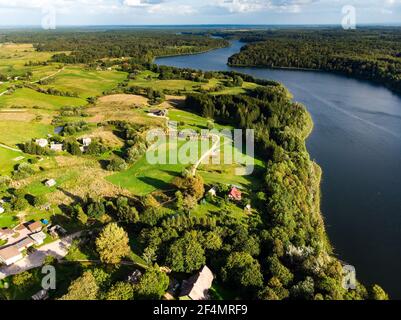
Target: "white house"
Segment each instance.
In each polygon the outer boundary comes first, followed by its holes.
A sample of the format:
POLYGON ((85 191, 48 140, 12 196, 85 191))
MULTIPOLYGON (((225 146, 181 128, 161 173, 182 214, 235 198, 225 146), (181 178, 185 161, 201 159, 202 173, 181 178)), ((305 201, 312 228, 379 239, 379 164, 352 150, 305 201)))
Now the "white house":
POLYGON ((14 246, 10 246, 2 249, 0 249, 0 262, 8 266, 22 259, 23 257, 22 253, 14 246))
POLYGON ((46 186, 48 187, 52 187, 56 185, 56 181, 53 179, 48 179, 45 183, 46 186))
POLYGON ((30 238, 34 240, 36 245, 40 245, 43 244, 43 243, 46 238, 46 234, 44 232, 40 231, 41 232, 34 233, 29 235, 30 238))
POLYGON ((214 188, 213 186, 208 192, 209 195, 213 197, 215 197, 217 193, 216 190, 215 186, 214 188))
POLYGON ((44 147, 48 146, 48 140, 46 139, 37 139, 36 138, 35 143, 39 145, 39 146, 44 148, 44 147))
POLYGON ((5 211, 5 210, 1 205, 0 207, 0 214, 4 213, 5 211))
POLYGON ((61 144, 51 143, 50 145, 50 149, 54 151, 59 152, 63 151, 63 144, 61 144))
POLYGON ((91 144, 92 140, 91 138, 84 138, 83 137, 82 142, 85 148, 86 147, 87 147, 91 144))

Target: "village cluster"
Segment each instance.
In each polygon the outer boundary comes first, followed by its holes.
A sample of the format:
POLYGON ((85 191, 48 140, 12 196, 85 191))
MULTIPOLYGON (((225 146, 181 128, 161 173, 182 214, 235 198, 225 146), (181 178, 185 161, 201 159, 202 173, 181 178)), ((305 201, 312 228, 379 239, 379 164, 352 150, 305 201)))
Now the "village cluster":
POLYGON ((34 246, 41 246, 49 235, 53 239, 66 234, 66 230, 58 225, 51 226, 51 224, 45 219, 39 221, 33 221, 25 223, 22 223, 12 229, 6 228, 0 230, 0 240, 1 240, 7 243, 0 247, 0 263, 10 266, 24 258, 25 255, 35 252, 34 246))
MULTIPOLYGON (((43 148, 49 147, 52 151, 58 152, 62 152, 63 150, 63 143, 49 142, 49 140, 44 138, 40 138, 42 139, 36 139, 35 142, 37 145, 43 148)), ((82 144, 80 147, 81 152, 84 153, 92 142, 92 139, 88 137, 86 137, 79 140, 82 144)))

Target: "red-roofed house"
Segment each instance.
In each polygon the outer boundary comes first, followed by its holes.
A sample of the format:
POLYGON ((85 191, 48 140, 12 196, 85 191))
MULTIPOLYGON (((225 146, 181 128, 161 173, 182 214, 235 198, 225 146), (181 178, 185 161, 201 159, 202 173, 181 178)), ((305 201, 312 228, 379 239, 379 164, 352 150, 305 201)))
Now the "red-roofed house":
POLYGON ((236 187, 232 187, 232 188, 229 193, 229 198, 234 200, 239 201, 242 199, 242 195, 241 191, 237 188, 236 187))

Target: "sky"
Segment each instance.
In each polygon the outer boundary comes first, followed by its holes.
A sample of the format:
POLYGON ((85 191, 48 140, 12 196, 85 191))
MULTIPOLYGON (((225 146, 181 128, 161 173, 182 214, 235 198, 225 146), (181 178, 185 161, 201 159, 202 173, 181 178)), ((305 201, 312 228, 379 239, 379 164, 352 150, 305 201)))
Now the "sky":
POLYGON ((0 25, 7 26, 47 25, 50 20, 54 26, 79 25, 157 25, 206 24, 341 24, 345 14, 342 10, 344 6, 354 6, 357 24, 401 24, 401 0, 0 0, 0 25))

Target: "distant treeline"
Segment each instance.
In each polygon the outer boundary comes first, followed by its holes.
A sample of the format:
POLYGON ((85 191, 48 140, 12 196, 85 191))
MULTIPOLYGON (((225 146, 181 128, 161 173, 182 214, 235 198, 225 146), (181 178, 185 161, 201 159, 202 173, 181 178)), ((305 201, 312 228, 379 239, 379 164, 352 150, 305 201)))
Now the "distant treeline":
POLYGON ((150 32, 126 31, 122 30, 116 31, 99 31, 95 32, 81 31, 64 31, 66 30, 49 33, 41 31, 23 32, 10 32, 5 35, 4 41, 20 43, 33 43, 38 51, 52 51, 56 52, 65 51, 71 53, 59 53, 55 54, 52 60, 56 62, 69 63, 89 63, 97 59, 110 58, 130 58, 139 63, 150 62, 157 56, 197 53, 215 48, 223 47, 228 45, 227 41, 220 39, 215 39, 208 37, 189 35, 177 35, 173 33, 165 32, 150 32))
POLYGON ((241 40, 250 43, 242 49, 240 53, 236 54, 229 58, 229 66, 256 66, 274 68, 289 68, 314 69, 335 72, 351 76, 374 81, 384 84, 395 91, 401 92, 401 28, 396 28, 362 29, 347 31, 339 29, 329 29, 283 30, 251 32, 242 35, 241 40))

